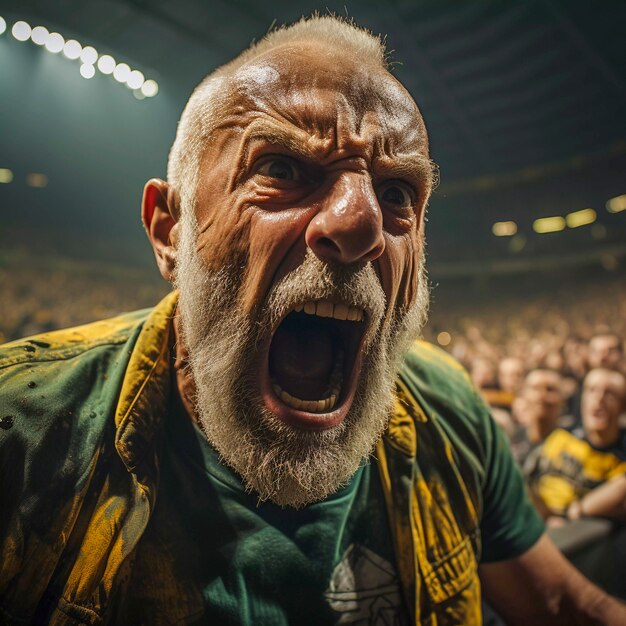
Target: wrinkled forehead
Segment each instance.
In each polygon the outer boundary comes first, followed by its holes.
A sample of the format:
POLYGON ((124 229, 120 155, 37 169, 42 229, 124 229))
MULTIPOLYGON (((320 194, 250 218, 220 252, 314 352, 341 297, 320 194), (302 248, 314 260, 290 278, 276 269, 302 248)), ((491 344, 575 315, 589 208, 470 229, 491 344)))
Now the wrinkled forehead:
POLYGON ((378 140, 394 151, 418 151, 427 156, 428 146, 426 130, 417 105, 401 83, 382 67, 364 63, 335 49, 326 49, 310 44, 300 44, 279 47, 245 64, 236 71, 231 80, 231 98, 240 111, 249 112, 250 116, 268 115, 294 125, 314 136, 326 136, 340 128, 369 141, 378 140))

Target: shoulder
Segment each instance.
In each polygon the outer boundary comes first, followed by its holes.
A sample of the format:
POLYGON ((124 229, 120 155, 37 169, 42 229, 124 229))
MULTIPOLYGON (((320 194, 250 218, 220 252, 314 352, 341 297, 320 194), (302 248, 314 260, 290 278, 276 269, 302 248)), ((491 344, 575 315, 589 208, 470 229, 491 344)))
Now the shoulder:
POLYGON ((58 470, 66 474, 80 474, 89 462, 90 452, 97 448, 107 425, 111 420, 120 385, 132 347, 148 311, 141 311, 78 327, 37 335, 0 346, 0 417, 2 421, 0 432, 0 460, 13 466, 16 472, 20 467, 31 477, 34 471, 43 480, 58 470))
POLYGON ((410 374, 417 375, 424 381, 435 385, 460 383, 465 386, 471 386, 471 380, 465 368, 454 358, 443 350, 424 340, 417 340, 411 346, 405 357, 405 371, 410 374))
POLYGON ((406 355, 404 365, 401 371, 401 378, 425 406, 425 410, 434 418, 443 418, 442 422, 456 430, 492 428, 492 422, 489 408, 473 384, 468 373, 460 363, 446 352, 425 341, 416 341, 406 355))
POLYGON ((617 444, 615 448, 614 452, 621 460, 626 461, 626 429, 622 429, 620 432, 620 436, 617 444))
POLYGON ((407 354, 399 377, 410 393, 422 408, 427 418, 425 422, 415 424, 422 433, 422 438, 436 429, 450 443, 461 472, 468 481, 475 480, 477 486, 483 484, 495 459, 499 458, 501 449, 505 447, 504 437, 491 417, 490 410, 472 382, 467 372, 459 362, 442 350, 424 341, 416 341, 407 354))
POLYGON ((109 377, 110 369, 123 362, 126 355, 124 348, 138 333, 150 310, 145 310, 123 315, 110 319, 68 329, 50 332, 15 341, 0 346, 0 397, 6 412, 6 402, 16 402, 20 414, 19 406, 31 406, 35 397, 47 400, 46 407, 53 409, 51 401, 69 397, 83 396, 103 387, 109 377))
POLYGON ((39 364, 50 362, 58 362, 78 357, 96 348, 117 345, 126 342, 133 328, 144 321, 151 309, 121 315, 110 319, 95 322, 71 328, 53 331, 29 337, 0 345, 0 375, 6 375, 12 372, 11 368, 15 366, 28 365, 32 368, 39 364))
POLYGON ((563 447, 566 447, 572 444, 579 445, 581 444, 586 445, 587 443, 584 438, 584 434, 580 428, 576 427, 572 429, 557 428, 548 435, 542 445, 543 450, 559 449, 563 447))

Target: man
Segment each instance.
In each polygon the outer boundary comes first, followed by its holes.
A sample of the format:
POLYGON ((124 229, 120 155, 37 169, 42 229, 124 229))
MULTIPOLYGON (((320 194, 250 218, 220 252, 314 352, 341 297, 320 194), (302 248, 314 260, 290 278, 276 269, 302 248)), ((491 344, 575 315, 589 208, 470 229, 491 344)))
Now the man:
POLYGON ((556 428, 563 409, 564 401, 562 387, 562 377, 559 371, 541 368, 530 371, 525 378, 520 394, 513 404, 513 416, 519 426, 511 438, 511 444, 514 456, 522 466, 529 456, 556 428))
POLYGON ((522 482, 500 434, 461 368, 435 349, 418 343, 405 353, 423 320, 427 298, 422 259, 424 209, 434 181, 425 128, 414 101, 388 72, 381 41, 347 23, 325 16, 275 32, 206 79, 193 94, 183 114, 168 165, 168 182, 150 180, 144 192, 143 217, 161 273, 179 289, 152 310, 11 344, 3 351, 2 536, 1 605, 5 622, 163 624, 481 623, 479 570, 487 597, 513 623, 571 623, 573 619, 616 624, 626 615, 620 606, 572 569, 543 535, 541 522, 524 498, 522 482), (376 462, 367 462, 374 445, 376 462))
POLYGON ((501 359, 498 365, 498 382, 500 389, 515 396, 520 390, 524 382, 525 372, 524 362, 518 357, 506 357, 501 359))
POLYGON ((624 365, 623 361, 624 357, 622 340, 620 336, 614 333, 607 332, 595 334, 589 341, 588 348, 588 359, 589 369, 604 368, 615 370, 620 370, 624 365))
POLYGON ((590 371, 584 380, 582 396, 582 427, 571 432, 558 428, 546 439, 534 469, 529 478, 533 490, 546 507, 550 514, 576 519, 582 515, 624 518, 624 502, 601 498, 598 494, 624 493, 622 484, 626 475, 626 432, 620 429, 619 418, 626 407, 626 379, 620 372, 599 368, 590 371), (608 489, 607 484, 618 481, 608 489))

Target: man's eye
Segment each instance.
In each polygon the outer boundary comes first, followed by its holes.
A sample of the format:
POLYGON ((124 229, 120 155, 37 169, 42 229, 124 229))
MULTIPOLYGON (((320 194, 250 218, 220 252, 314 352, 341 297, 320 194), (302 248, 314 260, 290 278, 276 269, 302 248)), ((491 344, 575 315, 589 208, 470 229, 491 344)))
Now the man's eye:
POLYGON ((378 192, 379 201, 383 204, 398 209, 407 209, 412 207, 415 201, 415 193, 409 185, 400 181, 395 181, 384 184, 378 192))
POLYGON ((258 169, 257 172, 262 175, 279 180, 292 181, 298 181, 302 178, 299 169, 289 160, 285 158, 271 158, 262 163, 258 169))

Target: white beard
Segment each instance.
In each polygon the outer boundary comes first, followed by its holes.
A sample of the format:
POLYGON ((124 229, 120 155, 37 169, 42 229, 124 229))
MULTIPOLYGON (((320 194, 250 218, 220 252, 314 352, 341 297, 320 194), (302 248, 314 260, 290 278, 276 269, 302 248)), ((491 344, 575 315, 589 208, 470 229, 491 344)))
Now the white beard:
POLYGON ((226 463, 241 476, 246 489, 257 494, 260 500, 270 500, 281 506, 301 507, 324 498, 346 484, 369 454, 384 431, 393 406, 395 381, 404 353, 419 334, 426 319, 428 293, 423 260, 420 265, 419 288, 415 304, 407 311, 395 314, 391 320, 383 323, 386 307, 384 292, 373 268, 369 263, 355 269, 329 266, 309 252, 301 265, 274 285, 258 313, 251 316, 242 311, 239 302, 242 270, 230 266, 213 273, 203 267, 195 251, 196 223, 183 217, 175 283, 180 292, 179 308, 184 343, 190 355, 189 363, 196 387, 194 403, 198 419, 208 439, 226 463), (365 309, 372 322, 365 343, 362 371, 353 403, 345 419, 336 427, 320 431, 300 431, 284 424, 266 408, 259 391, 256 356, 258 348, 274 326, 296 303, 330 297, 352 303, 365 309))

